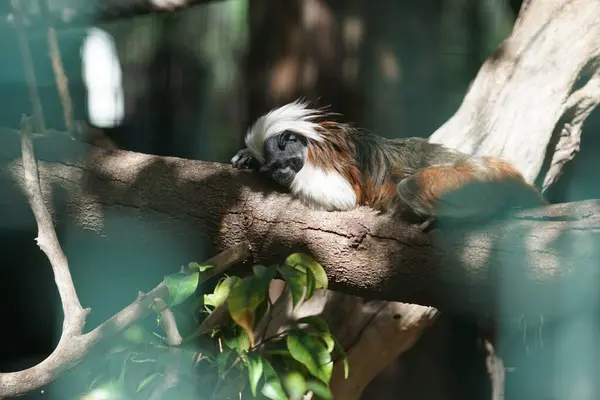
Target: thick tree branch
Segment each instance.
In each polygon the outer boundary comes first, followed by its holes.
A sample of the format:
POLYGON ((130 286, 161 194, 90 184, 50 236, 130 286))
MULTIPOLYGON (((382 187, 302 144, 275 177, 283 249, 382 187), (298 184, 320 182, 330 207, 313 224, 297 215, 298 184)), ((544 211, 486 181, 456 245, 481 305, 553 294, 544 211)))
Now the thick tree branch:
POLYGON ((556 124, 565 110, 564 105, 576 81, 588 63, 600 55, 600 2, 593 0, 530 0, 523 8, 511 34, 485 62, 477 75, 457 112, 430 137, 432 141, 442 143, 472 154, 499 155, 513 162, 524 174, 527 180, 533 183, 543 167, 545 155, 540 149, 547 149, 556 124))
MULTIPOLYGON (((326 267, 332 289, 363 297, 408 302, 482 315, 505 314, 514 317, 523 314, 545 314, 547 318, 569 311, 563 306, 558 308, 555 294, 574 281, 594 283, 599 274, 596 265, 599 250, 600 203, 593 201, 556 205, 536 211, 529 211, 481 230, 437 230, 428 235, 398 219, 363 208, 348 212, 312 212, 285 194, 277 193, 262 176, 251 172, 234 170, 227 165, 89 148, 79 142, 56 138, 39 139, 40 168, 43 180, 62 193, 68 215, 61 215, 59 220, 72 217, 81 229, 93 230, 114 240, 135 243, 133 239, 143 234, 138 228, 104 225, 102 221, 115 213, 121 218, 129 213, 151 219, 166 235, 183 238, 204 237, 221 250, 246 239, 251 243, 254 261, 266 264, 280 262, 290 251, 309 251, 326 267), (555 218, 546 222, 541 219, 546 214, 555 218)), ((0 191, 0 205, 16 210, 18 198, 11 189, 15 180, 20 181, 23 172, 15 155, 15 134, 0 134, 0 160, 12 162, 12 173, 0 191)), ((148 248, 160 244, 150 237, 140 249, 131 244, 130 254, 147 254, 148 248)), ((14 212, 0 223, 11 225, 24 223, 27 217, 14 212)), ((597 289, 580 285, 581 301, 585 301, 585 291, 597 289)), ((85 244, 91 249, 104 245, 93 241, 85 244)), ((110 254, 105 254, 106 259, 97 262, 114 263, 110 254)))

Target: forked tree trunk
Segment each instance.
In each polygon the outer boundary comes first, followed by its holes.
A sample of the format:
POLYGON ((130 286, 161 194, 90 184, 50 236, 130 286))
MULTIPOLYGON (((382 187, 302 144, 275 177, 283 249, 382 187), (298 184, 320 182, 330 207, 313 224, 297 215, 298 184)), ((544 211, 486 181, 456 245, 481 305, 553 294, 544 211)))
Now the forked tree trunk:
MULTIPOLYGON (((522 172, 528 181, 533 183, 542 169, 546 155, 546 151, 556 127, 560 135, 563 126, 555 127, 564 115, 567 119, 564 123, 583 122, 568 113, 582 102, 598 96, 596 78, 590 82, 595 90, 583 98, 575 98, 571 95, 585 67, 596 62, 600 53, 600 3, 593 0, 530 0, 525 2, 511 34, 485 62, 471 86, 456 114, 430 136, 432 141, 445 144, 471 154, 499 155, 513 162, 522 172)), ((555 149, 549 148, 551 158, 555 149)), ((588 79, 595 71, 588 71, 588 79)), ((575 112, 576 117, 580 117, 580 112, 575 112)))

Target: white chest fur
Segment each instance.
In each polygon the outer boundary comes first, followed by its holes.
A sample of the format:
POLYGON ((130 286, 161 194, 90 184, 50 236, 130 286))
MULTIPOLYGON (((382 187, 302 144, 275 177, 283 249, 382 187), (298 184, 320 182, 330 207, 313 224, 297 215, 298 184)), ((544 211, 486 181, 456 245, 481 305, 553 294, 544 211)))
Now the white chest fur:
POLYGON ((331 211, 338 210, 349 210, 357 207, 357 200, 356 195, 352 187, 346 179, 338 173, 334 171, 325 171, 310 164, 306 163, 303 167, 296 175, 291 185, 291 190, 294 195, 305 203, 309 207, 331 211))

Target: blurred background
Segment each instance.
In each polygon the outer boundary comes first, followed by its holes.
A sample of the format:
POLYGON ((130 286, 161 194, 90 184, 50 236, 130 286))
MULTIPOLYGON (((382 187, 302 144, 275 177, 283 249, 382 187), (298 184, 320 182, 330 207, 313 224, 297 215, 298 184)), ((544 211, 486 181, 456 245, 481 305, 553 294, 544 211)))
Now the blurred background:
MULTIPOLYGON (((387 137, 429 136, 455 112, 482 63, 511 30, 522 2, 514 0, 430 0, 410 1, 388 0, 227 0, 206 2, 172 13, 139 14, 128 12, 138 0, 21 0, 16 15, 13 0, 0 2, 0 55, 3 64, 0 73, 0 126, 18 128, 22 112, 32 114, 30 78, 23 43, 28 47, 43 123, 47 129, 99 134, 121 149, 158 155, 227 162, 243 144, 243 137, 251 121, 274 107, 303 96, 342 115, 344 119, 387 137), (100 28, 112 37, 122 73, 123 117, 112 126, 95 126, 91 120, 80 52, 91 27, 100 28), (58 71, 64 74, 66 86, 61 87, 58 71)), ((20 328, 4 333, 21 346, 0 346, 0 370, 13 370, 30 364, 52 351, 58 328, 55 312, 57 305, 51 272, 28 232, 4 230, 0 234, 2 249, 9 255, 2 268, 0 321, 16 321, 20 328), (23 279, 23 265, 36 266, 26 272, 37 277, 15 289, 14 283, 23 279), (30 303, 31 292, 43 302, 30 303)), ((400 389, 405 398, 420 398, 435 385, 450 398, 478 398, 487 381, 482 359, 483 349, 476 343, 477 331, 472 325, 454 320, 443 322, 447 328, 426 336, 418 346, 371 385, 364 397, 370 399, 396 399, 400 389), (431 382, 415 381, 410 369, 427 369, 427 363, 445 364, 446 377, 431 376, 431 382), (419 347, 431 349, 429 358, 417 352, 419 347)), ((564 176, 548 198, 555 202, 600 197, 600 186, 591 184, 597 164, 598 139, 588 133, 600 128, 600 119, 596 111, 586 123, 581 154, 568 166, 564 176)), ((100 320, 115 310, 109 308, 95 315, 100 320)), ((83 292, 84 303, 93 303, 92 294, 83 292)), ((525 374, 522 383, 533 377, 525 374)), ((165 265, 161 275, 173 265, 165 265)), ((157 282, 152 275, 147 282, 157 282)))
MULTIPOLYGON (((81 47, 89 26, 100 27, 113 37, 122 69, 125 98, 125 120, 122 131, 110 133, 120 147, 142 152, 225 162, 241 143, 241 138, 250 121, 276 105, 304 96, 343 114, 346 119, 387 137, 428 136, 453 114, 483 61, 510 31, 520 4, 501 0, 426 0, 415 2, 347 0, 229 0, 206 2, 174 13, 120 16, 117 5, 99 13, 94 1, 60 0, 20 0, 20 6, 32 56, 46 126, 60 130, 66 128, 49 55, 45 21, 53 22, 56 31, 63 65, 73 106, 73 119, 88 120, 82 74, 81 47), (44 18, 41 6, 45 2, 47 10, 44 18)), ((1 95, 12 100, 0 110, 0 124, 15 127, 19 122, 21 113, 31 108, 10 1, 6 1, 0 10, 4 64, 0 84, 1 95)))

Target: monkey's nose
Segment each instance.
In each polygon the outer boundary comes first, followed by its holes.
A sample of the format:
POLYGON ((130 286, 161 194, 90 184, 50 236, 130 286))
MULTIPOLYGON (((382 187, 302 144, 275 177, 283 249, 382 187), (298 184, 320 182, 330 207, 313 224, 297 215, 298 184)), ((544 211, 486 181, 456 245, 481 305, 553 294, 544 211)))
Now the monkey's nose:
POLYGON ((281 185, 288 186, 290 185, 294 178, 295 174, 291 168, 288 167, 280 169, 276 169, 272 171, 272 178, 281 185))

